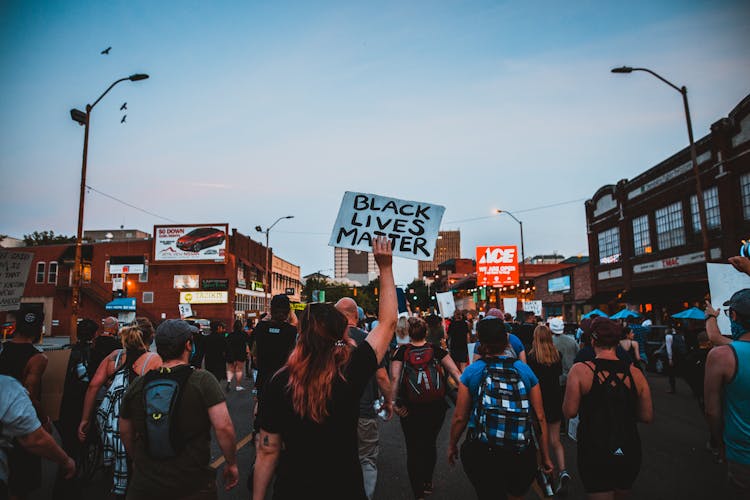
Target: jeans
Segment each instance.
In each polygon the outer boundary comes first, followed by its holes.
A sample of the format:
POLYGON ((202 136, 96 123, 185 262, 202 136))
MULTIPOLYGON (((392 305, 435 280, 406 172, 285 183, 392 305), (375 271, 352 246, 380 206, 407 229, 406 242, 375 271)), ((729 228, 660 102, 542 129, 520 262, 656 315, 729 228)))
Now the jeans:
POLYGON ((378 438, 378 423, 377 419, 367 418, 359 418, 358 423, 358 450, 360 463, 363 475, 365 492, 368 498, 372 500, 374 494, 377 481, 377 459, 379 451, 378 438))
POLYGON ((418 498, 423 497, 425 483, 431 483, 437 457, 436 440, 442 426, 446 411, 445 404, 441 401, 435 404, 410 405, 408 416, 401 418, 402 429, 405 437, 407 452, 407 469, 413 493, 418 498))

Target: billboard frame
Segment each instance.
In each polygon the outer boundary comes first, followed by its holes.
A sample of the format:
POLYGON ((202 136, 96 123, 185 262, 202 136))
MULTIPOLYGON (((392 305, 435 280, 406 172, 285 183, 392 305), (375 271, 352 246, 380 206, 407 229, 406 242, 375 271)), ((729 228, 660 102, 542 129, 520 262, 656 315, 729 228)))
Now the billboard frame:
POLYGON ((153 235, 151 248, 152 252, 152 259, 149 263, 150 266, 155 265, 159 266, 177 264, 196 264, 200 265, 215 264, 224 265, 229 262, 229 240, 230 236, 228 223, 199 223, 195 224, 165 224, 153 226, 153 235), (165 228, 179 228, 182 227, 188 227, 192 228, 207 227, 218 227, 223 228, 226 238, 223 244, 224 252, 223 258, 211 259, 188 259, 160 260, 157 255, 156 248, 158 236, 158 229, 165 228))

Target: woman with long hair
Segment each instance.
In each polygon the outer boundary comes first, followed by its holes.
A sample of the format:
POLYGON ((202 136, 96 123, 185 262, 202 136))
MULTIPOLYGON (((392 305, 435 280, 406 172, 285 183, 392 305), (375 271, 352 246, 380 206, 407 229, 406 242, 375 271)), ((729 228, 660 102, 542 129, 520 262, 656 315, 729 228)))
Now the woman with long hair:
POLYGON ((273 499, 316 498, 366 500, 361 467, 358 455, 358 421, 360 396, 376 371, 387 350, 395 328, 398 309, 392 267, 391 240, 378 236, 373 242, 373 252, 380 271, 379 322, 356 349, 348 342, 346 317, 331 304, 319 303, 308 304, 300 320, 298 340, 287 362, 264 386, 258 415, 261 429, 257 442, 253 486, 253 498, 264 499, 271 478, 275 475, 273 499))
POLYGON ((436 440, 443 423, 447 407, 445 400, 446 386, 446 371, 458 385, 460 372, 448 352, 436 345, 427 342, 426 338, 428 329, 426 322, 419 317, 412 317, 407 319, 410 342, 401 346, 394 354, 391 365, 392 400, 396 402, 394 412, 400 416, 407 449, 407 469, 413 493, 419 499, 432 492, 432 478, 437 457, 436 440))
POLYGON ((591 322, 590 330, 595 354, 595 359, 575 363, 569 373, 563 407, 564 414, 568 419, 578 415, 580 420, 577 433, 578 463, 579 474, 589 498, 599 500, 622 498, 627 496, 639 472, 641 463, 641 444, 636 422, 650 423, 653 418, 653 408, 649 386, 642 372, 631 364, 619 359, 614 351, 621 337, 621 327, 611 319, 598 317, 591 322))
POLYGON ((635 340, 635 335, 631 327, 628 326, 624 328, 624 333, 623 338, 620 342, 620 347, 629 354, 632 359, 634 364, 643 372, 645 367, 640 354, 640 348, 639 343, 635 340))
POLYGON ((408 320, 406 316, 398 317, 396 329, 396 333, 395 337, 397 346, 401 346, 410 342, 408 320))
POLYGON ((541 466, 547 474, 553 469, 548 450, 548 432, 538 379, 525 362, 507 356, 508 334, 502 321, 495 319, 483 319, 477 325, 480 359, 468 366, 461 376, 448 447, 448 461, 452 466, 459 456, 458 442, 468 424, 467 436, 461 447, 461 458, 464 470, 475 489, 478 500, 487 500, 501 498, 522 499, 530 487, 537 472, 537 459, 532 437, 531 408, 541 432, 539 437, 542 460, 541 466))
POLYGON ((96 418, 103 445, 104 465, 114 465, 113 484, 113 493, 117 496, 124 496, 127 488, 128 474, 127 455, 119 433, 119 417, 121 400, 130 382, 137 377, 161 366, 162 361, 158 354, 150 352, 148 348, 153 338, 153 326, 142 321, 143 331, 138 325, 124 327, 119 333, 123 348, 109 354, 99 366, 90 383, 85 396, 82 418, 78 428, 78 437, 81 442, 85 442, 89 428, 89 422, 94 410, 97 392, 111 379, 111 382, 105 396, 96 412, 96 418))
POLYGON ((553 342, 551 330, 545 325, 540 325, 535 328, 531 349, 528 356, 528 364, 539 380, 545 414, 549 431, 549 443, 557 462, 558 472, 558 484, 555 492, 562 496, 566 495, 570 476, 566 469, 564 448, 560 441, 560 427, 562 419, 562 388, 560 384, 560 377, 562 373, 562 355, 555 346, 553 342))

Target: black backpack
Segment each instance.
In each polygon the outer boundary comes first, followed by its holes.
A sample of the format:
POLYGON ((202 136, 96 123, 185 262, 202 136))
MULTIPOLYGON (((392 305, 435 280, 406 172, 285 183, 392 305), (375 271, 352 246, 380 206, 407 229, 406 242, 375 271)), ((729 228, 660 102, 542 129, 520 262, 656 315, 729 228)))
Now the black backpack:
POLYGON ((177 417, 177 412, 181 399, 183 387, 194 370, 191 366, 183 365, 172 368, 163 367, 157 370, 153 370, 144 375, 143 392, 145 415, 145 434, 146 450, 151 457, 158 459, 167 459, 176 457, 183 449, 187 440, 184 436, 180 436, 176 421, 177 417))

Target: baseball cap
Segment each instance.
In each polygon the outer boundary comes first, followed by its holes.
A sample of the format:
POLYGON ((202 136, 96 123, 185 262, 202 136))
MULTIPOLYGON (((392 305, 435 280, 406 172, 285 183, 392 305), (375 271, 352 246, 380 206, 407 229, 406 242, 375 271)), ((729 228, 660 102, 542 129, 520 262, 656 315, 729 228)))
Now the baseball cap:
POLYGON ((273 296, 271 300, 270 306, 272 309, 281 308, 290 308, 290 301, 287 295, 283 294, 278 294, 273 296))
POLYGON ((729 307, 735 311, 740 315, 746 317, 750 317, 750 289, 742 289, 742 290, 735 292, 728 301, 724 302, 723 305, 729 307))
POLYGON ((194 334, 199 332, 198 328, 189 324, 185 321, 176 319, 170 319, 163 322, 157 327, 155 335, 155 341, 157 348, 160 346, 180 344, 192 339, 194 334))
POLYGON ((27 304, 20 304, 19 310, 16 316, 16 331, 22 335, 27 337, 41 334, 42 328, 44 321, 44 313, 37 305, 27 304))
POLYGON ((487 313, 487 318, 492 317, 500 319, 504 319, 504 312, 497 308, 491 308, 487 313))
POLYGON ((562 319, 558 317, 554 317, 548 320, 548 324, 551 331, 555 334, 562 334, 564 331, 564 323, 562 319))

